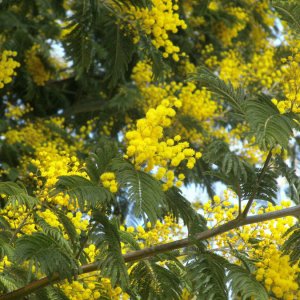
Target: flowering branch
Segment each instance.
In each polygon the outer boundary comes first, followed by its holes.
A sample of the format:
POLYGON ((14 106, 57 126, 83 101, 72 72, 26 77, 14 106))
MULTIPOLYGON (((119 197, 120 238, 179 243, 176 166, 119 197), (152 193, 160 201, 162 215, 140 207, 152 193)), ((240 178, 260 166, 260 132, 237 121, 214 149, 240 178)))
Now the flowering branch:
MULTIPOLYGON (((173 250, 189 246, 194 244, 195 240, 202 241, 237 228, 243 226, 255 223, 257 223, 289 216, 299 217, 300 213, 300 205, 296 205, 296 206, 276 211, 263 214, 245 217, 241 215, 237 218, 222 225, 196 234, 192 239, 187 238, 164 244, 159 245, 127 253, 123 255, 125 262, 132 262, 137 261, 151 257, 160 253, 164 253, 173 250)), ((19 299, 37 290, 47 286, 50 284, 63 279, 57 273, 50 277, 44 277, 38 280, 34 281, 23 287, 12 292, 0 296, 0 300, 8 300, 19 299)), ((80 267, 79 274, 89 273, 97 270, 98 266, 97 261, 93 263, 84 265, 80 267)))

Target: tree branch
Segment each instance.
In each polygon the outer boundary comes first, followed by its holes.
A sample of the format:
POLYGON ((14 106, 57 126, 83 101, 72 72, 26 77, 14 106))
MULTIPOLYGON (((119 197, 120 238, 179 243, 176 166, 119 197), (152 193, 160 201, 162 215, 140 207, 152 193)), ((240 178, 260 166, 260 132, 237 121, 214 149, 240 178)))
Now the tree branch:
POLYGON ((259 189, 260 182, 262 179, 267 169, 272 156, 272 149, 270 149, 270 150, 263 166, 258 177, 257 182, 249 198, 246 206, 242 214, 242 217, 246 217, 251 207, 257 193, 258 187, 259 189))
MULTIPOLYGON (((237 218, 222 225, 215 228, 200 232, 191 238, 187 238, 172 242, 151 247, 127 253, 123 255, 125 262, 132 262, 148 258, 160 253, 162 253, 192 245, 196 241, 194 240, 201 241, 213 237, 239 227, 255 223, 258 223, 274 219, 290 216, 298 217, 300 214, 300 205, 296 205, 296 206, 280 210, 259 215, 250 216, 243 218, 237 218)), ((7 300, 20 299, 25 296, 54 282, 65 279, 64 278, 60 278, 58 274, 54 274, 52 277, 45 277, 32 282, 25 286, 12 292, 0 296, 0 300, 7 300)), ((89 273, 98 270, 98 262, 93 263, 81 266, 79 274, 89 273)))

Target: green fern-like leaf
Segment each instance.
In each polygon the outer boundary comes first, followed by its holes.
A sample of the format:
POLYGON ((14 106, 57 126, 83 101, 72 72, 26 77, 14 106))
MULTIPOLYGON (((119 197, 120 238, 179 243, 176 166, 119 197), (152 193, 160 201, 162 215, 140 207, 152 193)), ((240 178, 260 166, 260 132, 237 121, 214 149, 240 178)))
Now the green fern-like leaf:
POLYGON ((222 174, 229 177, 233 179, 238 179, 238 181, 246 182, 249 175, 253 173, 253 170, 250 164, 232 151, 230 151, 228 144, 220 140, 216 140, 209 144, 202 158, 209 163, 218 165, 222 174))
POLYGON ((227 280, 229 284, 229 288, 234 296, 241 297, 242 300, 248 299, 252 297, 258 300, 265 300, 269 299, 268 295, 265 289, 255 278, 249 271, 239 266, 231 264, 229 264, 226 266, 228 271, 227 280))
POLYGON ((298 263, 300 258, 300 227, 299 223, 297 223, 289 229, 285 234, 286 237, 289 233, 290 234, 288 238, 285 242, 283 246, 283 249, 286 254, 289 254, 291 262, 294 263, 298 263))
POLYGON ((25 188, 13 182, 0 182, 0 194, 6 194, 8 198, 7 205, 10 204, 14 208, 16 208, 21 205, 25 205, 26 207, 31 208, 39 203, 38 199, 35 198, 29 195, 28 194, 25 188))
POLYGON ((23 236, 16 241, 15 259, 17 263, 22 263, 26 261, 30 261, 36 266, 36 270, 39 270, 43 273, 50 276, 55 272, 59 273, 63 277, 69 277, 73 275, 74 271, 77 267, 76 261, 72 258, 71 253, 68 253, 64 247, 53 238, 45 234, 40 232, 36 232, 29 236, 27 235, 23 236))
POLYGON ((282 20, 286 21, 289 25, 291 29, 299 33, 300 33, 300 23, 299 19, 300 11, 300 7, 299 3, 289 3, 292 1, 284 1, 280 0, 276 1, 277 0, 271 2, 272 6, 280 16, 282 20))
POLYGON ((207 229, 205 219, 200 215, 191 207, 191 203, 184 197, 179 189, 175 187, 171 187, 168 191, 165 192, 167 207, 168 207, 168 211, 172 212, 172 215, 177 218, 181 218, 188 227, 189 228, 191 228, 193 223, 197 223, 198 225, 198 230, 199 232, 207 229))
POLYGON ((100 225, 96 228, 98 229, 96 235, 95 234, 96 246, 100 248, 100 253, 97 257, 98 266, 101 271, 101 274, 105 277, 109 277, 113 286, 119 284, 122 288, 126 288, 129 284, 129 280, 127 270, 124 259, 121 252, 120 238, 117 227, 109 221, 107 217, 97 212, 91 217, 100 225))
POLYGON ((133 267, 130 274, 131 284, 131 289, 138 295, 143 299, 147 299, 151 300, 158 299, 156 300, 171 299, 181 299, 181 292, 182 294, 180 278, 169 269, 165 267, 159 265, 152 261, 141 261, 133 267))
MULTIPOLYGON (((52 286, 48 286, 45 290, 46 290, 47 296, 49 300, 69 300, 69 297, 66 296, 63 291, 56 287, 52 286)), ((45 300, 45 298, 40 298, 41 300, 45 300)))
POLYGON ((284 176, 287 180, 289 184, 288 188, 289 190, 289 196, 296 204, 300 204, 300 194, 299 196, 300 190, 300 178, 297 176, 295 168, 291 167, 289 167, 281 157, 276 157, 276 165, 278 166, 278 170, 282 176, 284 176))
POLYGON ((137 216, 141 217, 145 217, 145 214, 149 218, 150 222, 154 224, 160 215, 161 217, 162 211, 165 207, 165 196, 162 190, 161 184, 150 175, 142 171, 136 170, 133 165, 123 160, 118 160, 118 163, 113 166, 116 167, 117 179, 120 186, 125 189, 128 199, 128 200, 134 204, 134 211, 137 216))
POLYGON ((64 237, 62 232, 59 229, 48 224, 45 220, 35 213, 33 215, 36 225, 38 225, 46 235, 50 237, 54 240, 56 241, 57 245, 58 245, 63 248, 69 253, 73 253, 74 248, 73 250, 72 248, 68 242, 64 237))
POLYGON ((255 174, 250 174, 252 175, 248 177, 248 180, 241 185, 241 190, 243 197, 243 199, 247 200, 251 196, 253 192, 253 189, 256 185, 256 190, 255 199, 268 201, 275 205, 275 201, 277 194, 278 188, 277 183, 278 173, 274 170, 267 170, 265 171, 263 176, 260 178, 260 182, 258 184, 258 178, 261 171, 261 169, 257 169, 255 174))
POLYGON ((203 67, 202 66, 197 73, 190 78, 190 80, 194 80, 198 81, 201 85, 206 87, 212 92, 224 100, 233 108, 235 112, 241 115, 244 115, 244 106, 246 97, 244 91, 240 88, 235 90, 230 82, 226 83, 213 73, 209 70, 203 67))
POLYGON ((187 266, 187 275, 191 281, 193 285, 193 290, 197 292, 198 299, 217 300, 228 300, 228 290, 226 284, 226 270, 225 265, 223 259, 214 254, 208 252, 199 254, 197 258, 190 261, 187 266))
POLYGON ((277 109, 272 103, 270 97, 264 95, 260 95, 255 99, 247 101, 246 116, 247 121, 250 126, 251 133, 255 136, 257 142, 263 150, 270 149, 278 144, 285 148, 287 147, 289 140, 293 133, 293 128, 297 128, 298 126, 291 116, 284 114, 280 114, 277 109))
POLYGON ((93 207, 93 208, 101 206, 101 207, 105 207, 111 202, 112 198, 112 194, 108 190, 103 187, 96 185, 89 180, 83 177, 76 175, 70 176, 60 176, 58 182, 56 183, 56 187, 53 195, 57 194, 61 192, 65 193, 69 195, 71 200, 77 202, 79 206, 83 211, 85 207, 93 207))
POLYGON ((75 249, 78 247, 79 243, 79 237, 76 231, 76 229, 74 225, 70 219, 66 216, 65 212, 61 210, 54 207, 51 207, 51 209, 57 217, 60 223, 64 228, 64 229, 68 236, 69 237, 74 249, 75 249))
POLYGON ((111 162, 112 159, 116 157, 118 153, 118 149, 115 143, 113 143, 108 141, 104 143, 100 147, 96 149, 95 153, 90 154, 86 162, 86 166, 87 172, 89 176, 94 183, 99 183, 100 177, 101 174, 107 171, 109 171, 109 166, 111 162))
POLYGON ((132 42, 132 38, 127 34, 125 35, 120 28, 112 18, 105 25, 106 29, 104 39, 104 43, 106 43, 108 53, 110 53, 110 58, 107 62, 107 70, 109 70, 107 74, 107 78, 111 87, 116 86, 119 80, 124 81, 125 77, 125 73, 127 70, 133 54, 135 48, 132 42))
POLYGON ((3 292, 9 292, 14 290, 20 287, 17 283, 16 284, 15 278, 11 277, 9 274, 5 273, 4 274, 0 274, 0 291, 3 292))

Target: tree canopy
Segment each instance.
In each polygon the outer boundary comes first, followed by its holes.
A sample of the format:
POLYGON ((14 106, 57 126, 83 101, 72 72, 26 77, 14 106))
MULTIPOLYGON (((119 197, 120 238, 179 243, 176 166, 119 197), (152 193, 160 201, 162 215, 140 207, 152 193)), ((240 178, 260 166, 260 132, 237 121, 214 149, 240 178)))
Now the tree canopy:
POLYGON ((300 299, 300 179, 299 175, 300 141, 300 5, 299 1, 215 0, 1 0, 0 5, 0 300, 19 299, 47 300, 122 299, 197 299, 201 300, 254 299, 300 299), (195 187, 198 193, 196 197, 189 191, 195 187))

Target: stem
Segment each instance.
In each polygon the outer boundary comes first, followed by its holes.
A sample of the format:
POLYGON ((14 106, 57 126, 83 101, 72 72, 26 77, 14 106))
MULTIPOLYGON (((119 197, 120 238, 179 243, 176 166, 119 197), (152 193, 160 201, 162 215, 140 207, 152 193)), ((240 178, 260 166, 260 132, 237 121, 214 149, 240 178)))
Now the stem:
MULTIPOLYGON (((176 241, 147 248, 127 253, 123 255, 123 257, 126 263, 133 262, 148 258, 160 253, 164 253, 173 250, 193 245, 196 240, 201 241, 243 226, 289 216, 299 217, 300 213, 300 205, 296 205, 296 206, 280 210, 259 215, 250 216, 243 218, 237 218, 218 227, 201 232, 198 233, 190 239, 187 238, 176 241)), ((0 300, 8 300, 19 299, 37 290, 47 286, 51 283, 65 279, 58 276, 60 275, 56 273, 51 277, 45 277, 32 282, 21 288, 6 294, 0 296, 0 300)), ((98 266, 97 262, 81 266, 79 274, 89 273, 97 270, 98 266)))
POLYGON ((75 257, 77 260, 80 256, 80 255, 84 249, 85 246, 89 238, 91 233, 92 233, 96 226, 96 225, 95 223, 87 234, 83 242, 82 243, 80 248, 76 256, 75 257))
POLYGON ((28 218, 32 213, 32 211, 29 211, 28 214, 27 214, 19 225, 14 232, 14 233, 9 242, 9 244, 12 244, 17 236, 18 232, 19 234, 20 232, 23 226, 24 227, 26 225, 26 221, 28 218))
POLYGON ((261 181, 267 169, 272 156, 272 147, 269 152, 265 162, 261 171, 258 177, 257 182, 249 198, 246 206, 241 216, 244 218, 246 217, 251 207, 256 195, 261 181))

